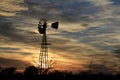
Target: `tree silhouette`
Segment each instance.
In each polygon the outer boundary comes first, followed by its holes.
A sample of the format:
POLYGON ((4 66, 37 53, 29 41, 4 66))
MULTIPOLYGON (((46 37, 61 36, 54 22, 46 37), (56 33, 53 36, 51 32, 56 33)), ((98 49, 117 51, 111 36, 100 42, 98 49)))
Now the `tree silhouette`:
POLYGON ((0 78, 5 80, 8 79, 12 79, 13 78, 16 71, 16 68, 12 67, 9 68, 1 69, 1 73, 0 74, 1 74, 0 78))
POLYGON ((38 74, 39 69, 34 66, 30 66, 26 68, 23 73, 17 72, 16 73, 16 68, 12 67, 8 68, 0 68, 0 80, 120 80, 120 73, 116 74, 108 73, 110 74, 100 73, 102 72, 95 73, 97 72, 84 71, 74 74, 72 72, 68 71, 61 71, 55 70, 51 72, 50 72, 47 74, 38 74))
POLYGON ((24 72, 24 76, 26 80, 34 80, 32 79, 36 80, 34 79, 38 77, 36 77, 38 74, 38 68, 37 68, 34 66, 30 66, 26 68, 24 72))

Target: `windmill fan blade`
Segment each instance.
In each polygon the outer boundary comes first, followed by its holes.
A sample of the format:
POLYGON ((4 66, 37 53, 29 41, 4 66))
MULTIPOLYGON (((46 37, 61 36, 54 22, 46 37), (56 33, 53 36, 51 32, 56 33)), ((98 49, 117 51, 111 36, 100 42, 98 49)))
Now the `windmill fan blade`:
POLYGON ((59 23, 57 22, 53 22, 55 23, 52 23, 51 27, 55 29, 59 29, 58 28, 59 23))
POLYGON ((45 28, 42 28, 39 24, 38 26, 38 30, 40 34, 44 34, 45 32, 45 28))

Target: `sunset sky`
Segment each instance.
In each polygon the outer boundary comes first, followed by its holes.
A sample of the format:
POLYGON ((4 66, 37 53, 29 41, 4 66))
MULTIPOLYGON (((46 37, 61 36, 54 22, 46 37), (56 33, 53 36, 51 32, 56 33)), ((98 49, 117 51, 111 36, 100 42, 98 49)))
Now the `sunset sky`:
POLYGON ((54 68, 54 69, 63 70, 68 70, 73 71, 84 70, 88 69, 89 65, 92 64, 92 68, 97 71, 107 71, 105 72, 114 71, 120 71, 120 0, 0 0, 0 66, 7 67, 14 66, 18 68, 24 68, 30 65, 37 65, 38 61, 38 57, 40 50, 40 44, 41 36, 38 32, 37 27, 39 20, 43 18, 47 19, 48 25, 47 31, 48 43, 49 43, 53 44, 49 46, 49 57, 55 61, 54 68), (50 27, 51 23, 56 22, 54 21, 59 21, 59 29, 57 30, 53 29, 50 27))

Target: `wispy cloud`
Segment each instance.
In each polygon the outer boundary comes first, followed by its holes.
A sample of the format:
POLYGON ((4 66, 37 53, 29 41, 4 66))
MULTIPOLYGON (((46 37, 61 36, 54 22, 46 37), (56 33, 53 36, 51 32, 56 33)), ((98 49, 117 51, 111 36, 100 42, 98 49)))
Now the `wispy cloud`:
POLYGON ((30 63, 20 60, 10 59, 4 58, 0 58, 0 63, 1 67, 9 67, 7 66, 11 67, 15 67, 20 69, 24 69, 25 67, 30 66, 30 63), (11 63, 12 63, 12 64, 11 65, 11 63), (19 63, 19 64, 18 65, 18 63, 19 63))

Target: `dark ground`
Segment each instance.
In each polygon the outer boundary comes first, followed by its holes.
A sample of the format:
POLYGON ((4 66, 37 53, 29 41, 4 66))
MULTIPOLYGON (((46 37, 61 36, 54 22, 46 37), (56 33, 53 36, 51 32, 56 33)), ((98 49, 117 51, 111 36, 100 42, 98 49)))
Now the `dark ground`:
POLYGON ((98 72, 100 73, 94 73, 90 71, 81 72, 74 74, 72 72, 66 71, 57 71, 57 70, 50 72, 46 73, 45 71, 43 74, 39 74, 39 72, 38 68, 37 68, 33 66, 30 66, 26 68, 23 73, 17 72, 16 73, 16 68, 12 67, 8 68, 1 68, 0 66, 0 80, 120 80, 120 73, 116 74, 109 74, 111 73, 107 74, 102 73, 98 72))

